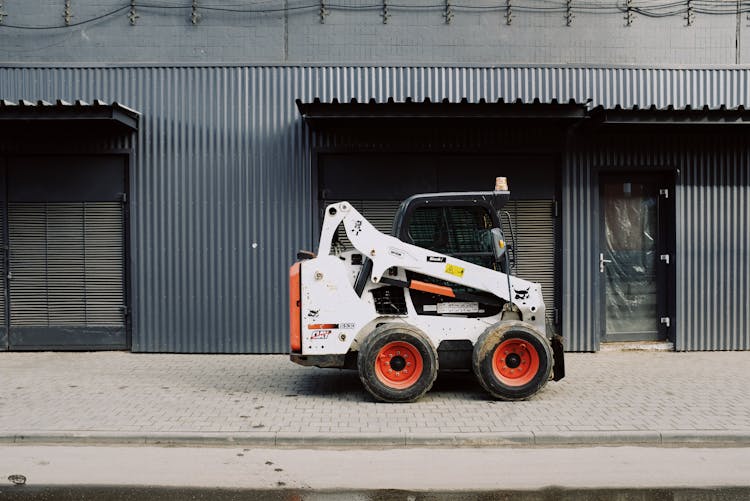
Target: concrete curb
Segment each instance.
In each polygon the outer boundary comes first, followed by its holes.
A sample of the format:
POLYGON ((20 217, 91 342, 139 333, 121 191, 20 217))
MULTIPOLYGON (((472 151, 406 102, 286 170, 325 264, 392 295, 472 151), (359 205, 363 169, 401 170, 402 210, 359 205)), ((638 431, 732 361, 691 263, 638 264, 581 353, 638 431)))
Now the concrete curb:
POLYGON ((267 432, 168 432, 154 433, 132 432, 0 432, 0 444, 35 445, 71 445, 94 446, 135 445, 199 447, 197 446, 282 448, 353 447, 414 448, 423 447, 534 447, 587 446, 623 446, 627 445, 644 446, 750 446, 750 430, 732 431, 701 430, 697 431, 669 430, 665 431, 610 431, 455 433, 355 434, 267 432))
POLYGON ((574 432, 534 432, 534 445, 541 446, 576 445, 589 445, 593 444, 612 445, 650 445, 655 446, 662 445, 662 433, 658 431, 578 431, 574 432))

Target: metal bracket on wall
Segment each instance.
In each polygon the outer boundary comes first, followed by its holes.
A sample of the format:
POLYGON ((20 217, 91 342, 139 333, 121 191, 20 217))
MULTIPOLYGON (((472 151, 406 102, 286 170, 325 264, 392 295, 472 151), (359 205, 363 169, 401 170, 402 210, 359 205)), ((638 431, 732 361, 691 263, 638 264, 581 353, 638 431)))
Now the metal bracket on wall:
POLYGON ((136 21, 139 17, 139 16, 136 11, 136 7, 135 0, 131 0, 130 9, 128 16, 131 25, 135 25, 136 21))
POLYGON ((71 0, 65 0, 63 17, 65 22, 66 26, 70 25, 72 20, 73 15, 72 14, 72 9, 71 0))
POLYGON ((327 10, 326 5, 324 0, 320 0, 320 8, 319 12, 320 20, 320 24, 325 24, 325 20, 328 15, 329 15, 329 11, 327 10))
POLYGON ((388 4, 387 0, 383 0, 382 8, 382 12, 381 15, 383 20, 383 24, 388 24, 388 20, 391 16, 388 9, 388 4))
POLYGON ((687 3, 687 13, 686 17, 687 23, 688 26, 692 26, 694 24, 695 18, 695 14, 692 0, 688 0, 687 3))
POLYGON ((632 0, 626 0, 626 13, 625 18, 626 22, 626 26, 630 27, 633 23, 634 19, 634 15, 632 5, 632 0))
POLYGON ((445 22, 446 24, 450 24, 454 16, 453 9, 451 4, 449 0, 445 0, 445 9, 444 14, 445 22))
POLYGON ((197 25, 201 18, 201 16, 199 12, 198 11, 198 4, 197 0, 193 0, 191 8, 191 14, 190 18, 191 22, 193 25, 197 25))
POLYGON ((3 9, 3 4, 1 0, 0 3, 0 25, 3 23, 4 19, 7 15, 7 14, 3 9))
POLYGON ((506 9, 505 13, 506 25, 511 25, 512 23, 512 19, 513 15, 512 10, 512 4, 511 0, 506 0, 506 9))
POLYGON ((566 26, 570 27, 575 16, 573 15, 572 8, 572 0, 567 0, 566 3, 566 12, 565 16, 566 26))

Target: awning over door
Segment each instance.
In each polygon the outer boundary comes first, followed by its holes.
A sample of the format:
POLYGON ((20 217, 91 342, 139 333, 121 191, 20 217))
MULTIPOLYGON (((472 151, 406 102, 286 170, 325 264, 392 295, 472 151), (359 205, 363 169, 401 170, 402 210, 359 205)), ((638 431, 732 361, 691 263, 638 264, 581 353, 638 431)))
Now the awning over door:
POLYGON ((116 102, 109 104, 99 100, 89 103, 79 100, 72 103, 61 100, 52 103, 45 101, 10 101, 0 98, 0 131, 7 132, 27 132, 31 126, 37 132, 41 126, 46 128, 53 127, 76 125, 94 128, 103 132, 131 132, 137 130, 140 114, 136 111, 116 102))
POLYGON ((707 106, 696 108, 689 106, 678 108, 671 106, 660 108, 653 106, 646 108, 642 108, 635 106, 631 108, 624 108, 618 105, 612 108, 607 108, 600 106, 590 110, 591 125, 614 126, 632 125, 668 127, 681 126, 708 126, 712 127, 721 126, 750 126, 750 111, 744 107, 730 108, 723 106, 716 108, 711 108, 707 106))
POLYGON ((566 124, 581 120, 587 116, 587 105, 571 101, 566 103, 555 100, 541 103, 538 99, 531 102, 516 101, 508 102, 500 99, 492 103, 482 99, 476 102, 469 102, 466 98, 454 103, 447 99, 433 102, 429 98, 422 101, 415 101, 409 98, 402 102, 398 102, 391 98, 384 102, 378 102, 373 99, 367 102, 359 102, 355 99, 348 102, 339 102, 336 98, 329 102, 323 102, 317 98, 305 104, 300 99, 296 100, 297 107, 301 115, 312 127, 371 126, 384 122, 391 124, 404 121, 410 123, 429 120, 433 123, 450 123, 458 121, 469 121, 473 123, 520 122, 532 122, 543 120, 548 124, 566 124))
POLYGON ((390 97, 385 103, 371 99, 365 103, 354 99, 348 102, 340 102, 335 98, 328 103, 316 98, 311 102, 304 103, 297 98, 296 103, 301 116, 314 128, 370 126, 386 122, 391 125, 403 121, 412 122, 429 119, 434 123, 456 121, 471 121, 478 124, 497 122, 510 122, 525 125, 536 123, 553 124, 571 124, 584 121, 592 127, 625 125, 678 126, 750 126, 750 110, 742 106, 731 108, 724 106, 713 108, 707 106, 696 108, 690 106, 657 108, 653 106, 647 108, 614 106, 610 107, 600 106, 590 109, 587 103, 550 101, 542 102, 538 99, 529 102, 518 100, 505 102, 502 98, 492 103, 481 99, 476 102, 470 102, 465 98, 458 102, 445 99, 433 102, 428 98, 420 102, 409 98, 399 103, 390 97))

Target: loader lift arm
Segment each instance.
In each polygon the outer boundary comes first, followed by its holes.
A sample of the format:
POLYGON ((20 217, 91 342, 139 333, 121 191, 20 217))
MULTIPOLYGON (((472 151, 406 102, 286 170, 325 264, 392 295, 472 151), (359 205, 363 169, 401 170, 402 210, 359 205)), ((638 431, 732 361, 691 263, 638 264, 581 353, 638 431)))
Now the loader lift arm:
MULTIPOLYGON (((544 334, 546 330, 544 318, 544 305, 539 284, 526 281, 446 254, 416 246, 380 232, 352 206, 346 202, 327 206, 318 249, 318 256, 330 255, 332 251, 334 236, 339 225, 343 225, 349 239, 354 247, 372 262, 369 278, 373 283, 399 286, 455 298, 459 300, 489 302, 497 304, 509 304, 520 313, 522 319, 544 334), (460 286, 478 290, 480 295, 459 291, 452 287, 437 285, 418 280, 398 280, 388 277, 386 272, 392 268, 398 268, 460 286)), ((359 276, 357 282, 361 283, 363 277, 359 276)))

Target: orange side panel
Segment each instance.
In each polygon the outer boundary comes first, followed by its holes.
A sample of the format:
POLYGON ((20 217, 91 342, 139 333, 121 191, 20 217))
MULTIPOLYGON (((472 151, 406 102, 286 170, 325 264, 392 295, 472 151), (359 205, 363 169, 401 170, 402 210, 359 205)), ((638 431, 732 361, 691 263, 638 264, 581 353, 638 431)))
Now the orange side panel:
POLYGON ((444 286, 437 285, 415 280, 412 280, 410 284, 409 288, 422 291, 440 295, 450 297, 455 297, 455 294, 452 288, 444 286))
POLYGON ((289 305, 290 317, 290 347, 292 352, 301 353, 302 344, 301 339, 301 273, 301 263, 297 262, 290 268, 289 281, 289 295, 290 301, 289 305))

